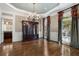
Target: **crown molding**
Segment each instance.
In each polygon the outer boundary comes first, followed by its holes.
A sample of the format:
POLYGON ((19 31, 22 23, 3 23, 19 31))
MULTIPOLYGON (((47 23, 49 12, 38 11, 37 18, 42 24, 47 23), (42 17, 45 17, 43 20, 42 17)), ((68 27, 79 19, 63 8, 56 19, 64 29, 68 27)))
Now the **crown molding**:
MULTIPOLYGON (((59 3, 59 5, 58 5, 54 8, 43 14, 37 14, 43 16, 43 17, 47 17, 48 16, 57 14, 57 12, 61 11, 70 7, 79 3, 59 3)), ((33 13, 31 12, 29 12, 15 7, 9 3, 6 3, 7 5, 16 10, 21 12, 29 14, 29 15, 33 13)))

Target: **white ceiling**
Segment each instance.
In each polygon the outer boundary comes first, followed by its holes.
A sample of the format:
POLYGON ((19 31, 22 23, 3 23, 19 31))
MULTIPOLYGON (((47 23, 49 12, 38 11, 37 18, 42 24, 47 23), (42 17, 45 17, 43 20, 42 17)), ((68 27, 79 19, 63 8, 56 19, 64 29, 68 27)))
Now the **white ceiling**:
POLYGON ((35 3, 35 5, 32 4, 34 3, 12 3, 10 4, 17 8, 30 12, 33 12, 34 9, 36 13, 39 14, 43 14, 56 7, 60 4, 58 3, 35 3))
MULTIPOLYGON (((35 7, 36 5, 36 12, 40 15, 46 16, 45 17, 49 15, 53 15, 53 14, 65 9, 66 9, 76 4, 79 4, 77 3, 36 3, 35 7)), ((21 12, 25 14, 30 14, 28 15, 32 14, 33 10, 32 7, 33 9, 33 3, 0 3, 0 8, 3 12, 4 10, 8 12, 8 11, 11 12, 9 11, 14 12, 16 11, 21 12)))

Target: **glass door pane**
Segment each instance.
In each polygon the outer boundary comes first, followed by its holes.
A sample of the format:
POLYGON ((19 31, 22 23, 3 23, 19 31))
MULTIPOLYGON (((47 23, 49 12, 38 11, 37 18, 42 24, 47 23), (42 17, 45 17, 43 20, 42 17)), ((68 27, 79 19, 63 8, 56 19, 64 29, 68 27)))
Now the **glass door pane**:
POLYGON ((63 16, 62 23, 62 43, 68 45, 70 45, 71 39, 71 23, 72 19, 70 14, 71 14, 70 10, 69 12, 65 12, 63 16))

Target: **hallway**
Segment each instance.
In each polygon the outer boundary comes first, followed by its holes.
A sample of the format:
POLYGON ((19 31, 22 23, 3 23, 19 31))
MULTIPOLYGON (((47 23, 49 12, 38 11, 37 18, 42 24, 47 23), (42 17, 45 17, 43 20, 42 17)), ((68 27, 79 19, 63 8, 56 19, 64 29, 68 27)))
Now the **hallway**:
POLYGON ((0 55, 3 56, 78 56, 79 54, 79 49, 77 49, 64 45, 59 45, 58 43, 54 42, 48 42, 45 40, 44 40, 38 39, 40 40, 36 40, 27 42, 18 42, 6 44, 1 44, 0 47, 0 55))

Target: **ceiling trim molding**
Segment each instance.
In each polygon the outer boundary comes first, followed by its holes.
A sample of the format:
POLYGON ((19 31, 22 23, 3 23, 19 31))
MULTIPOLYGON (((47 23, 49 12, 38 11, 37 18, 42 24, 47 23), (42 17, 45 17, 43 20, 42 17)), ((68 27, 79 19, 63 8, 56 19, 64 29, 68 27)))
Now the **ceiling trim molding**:
MULTIPOLYGON (((5 3, 12 8, 21 12, 28 13, 28 14, 32 14, 32 12, 26 11, 18 8, 14 6, 9 3, 5 3)), ((50 12, 52 9, 47 12, 42 14, 38 14, 41 15, 45 15, 46 17, 46 14, 50 12)), ((54 7, 55 9, 58 5, 54 7)))
MULTIPOLYGON (((27 13, 25 14, 31 15, 32 13, 33 12, 29 12, 21 9, 15 7, 9 3, 6 3, 7 5, 15 10, 19 11, 20 12, 27 13)), ((45 17, 45 15, 43 14, 36 14, 38 15, 42 15, 40 16, 45 17)))
MULTIPOLYGON (((59 5, 58 5, 52 9, 45 13, 42 14, 38 14, 43 16, 46 17, 50 15, 56 14, 58 12, 68 8, 74 5, 79 4, 77 3, 59 3, 59 5), (64 5, 63 6, 63 4, 64 4, 64 5)), ((28 11, 27 11, 17 8, 9 3, 5 3, 12 8, 21 12, 29 14, 29 15, 33 13, 28 11)))
POLYGON ((8 6, 18 11, 29 14, 33 14, 32 13, 21 9, 15 7, 9 3, 6 3, 8 6))
POLYGON ((59 6, 58 6, 46 13, 44 14, 48 15, 46 16, 53 15, 58 12, 64 10, 73 6, 79 3, 60 3, 59 6), (63 4, 64 4, 64 5, 63 6, 63 4))

